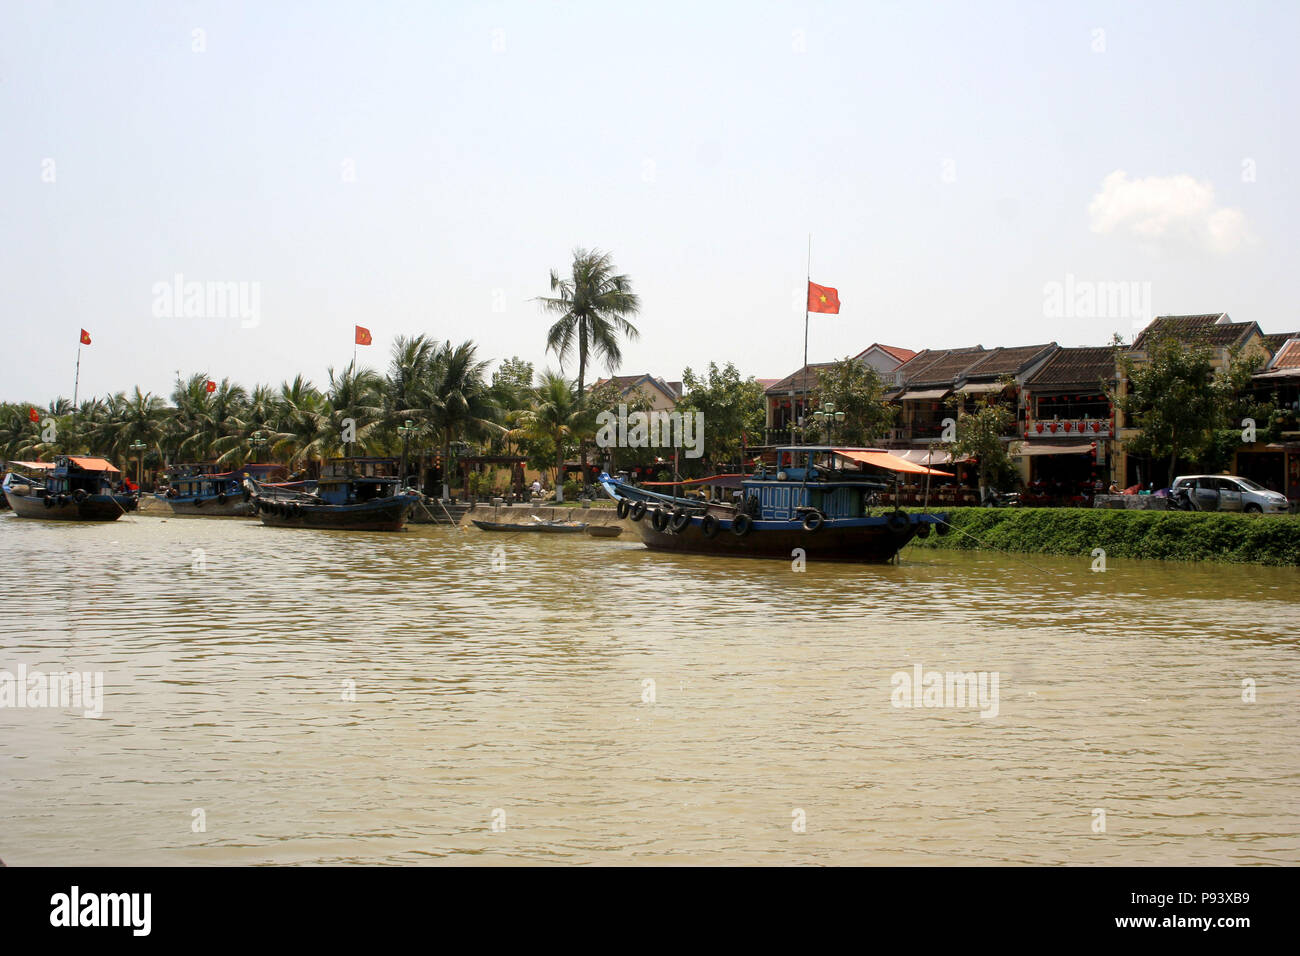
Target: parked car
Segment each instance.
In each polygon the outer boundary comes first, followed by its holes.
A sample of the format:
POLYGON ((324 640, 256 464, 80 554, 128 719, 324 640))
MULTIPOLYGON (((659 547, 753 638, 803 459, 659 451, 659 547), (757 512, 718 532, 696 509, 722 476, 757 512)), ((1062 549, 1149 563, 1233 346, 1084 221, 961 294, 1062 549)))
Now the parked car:
POLYGON ((1198 511, 1237 511, 1249 513, 1285 513, 1289 511, 1289 500, 1280 493, 1268 490, 1252 480, 1237 476, 1213 475, 1177 476, 1170 490, 1173 495, 1184 493, 1198 511))

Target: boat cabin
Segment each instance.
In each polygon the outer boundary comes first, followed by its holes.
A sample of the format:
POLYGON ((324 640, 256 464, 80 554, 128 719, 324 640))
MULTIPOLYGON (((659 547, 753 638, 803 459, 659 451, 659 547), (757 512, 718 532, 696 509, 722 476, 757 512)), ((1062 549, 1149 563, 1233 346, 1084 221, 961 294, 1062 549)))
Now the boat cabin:
POLYGON ((88 495, 111 494, 116 481, 120 480, 120 470, 103 458, 76 456, 58 456, 46 482, 46 487, 48 495, 69 494, 81 491, 88 495))
MULTIPOLYGON (((887 489, 899 470, 928 470, 921 466, 915 466, 881 449, 857 448, 836 448, 828 446, 794 446, 777 448, 774 467, 763 466, 755 475, 744 480, 746 503, 760 520, 799 520, 806 509, 815 509, 829 519, 865 517, 878 502, 875 496, 887 489), (749 504, 748 499, 756 499, 757 505, 749 504)), ((934 474, 947 474, 930 470, 934 474)))
POLYGON ((241 477, 233 473, 212 474, 176 479, 171 486, 175 493, 174 497, 186 498, 211 497, 221 495, 238 495, 243 493, 241 477))

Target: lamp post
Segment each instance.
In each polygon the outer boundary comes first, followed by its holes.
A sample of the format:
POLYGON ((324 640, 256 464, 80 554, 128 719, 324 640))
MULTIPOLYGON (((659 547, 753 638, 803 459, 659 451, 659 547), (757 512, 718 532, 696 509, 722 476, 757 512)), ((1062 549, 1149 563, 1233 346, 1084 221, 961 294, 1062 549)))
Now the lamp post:
POLYGON ((144 450, 148 447, 147 444, 137 439, 131 443, 130 448, 136 452, 138 458, 137 481, 137 485, 142 485, 142 476, 143 454, 144 450))
POLYGON ((253 463, 257 464, 257 455, 259 448, 268 441, 259 430, 253 433, 249 439, 249 443, 252 449, 253 459, 253 463))
POLYGON ((400 483, 403 488, 405 487, 410 433, 415 429, 414 423, 410 420, 406 420, 404 424, 397 427, 397 431, 402 434, 403 442, 403 449, 401 465, 400 483))
POLYGON ((820 427, 822 425, 825 429, 827 444, 833 444, 833 429, 836 424, 843 424, 846 414, 842 411, 836 411, 834 403, 827 402, 812 415, 820 427))

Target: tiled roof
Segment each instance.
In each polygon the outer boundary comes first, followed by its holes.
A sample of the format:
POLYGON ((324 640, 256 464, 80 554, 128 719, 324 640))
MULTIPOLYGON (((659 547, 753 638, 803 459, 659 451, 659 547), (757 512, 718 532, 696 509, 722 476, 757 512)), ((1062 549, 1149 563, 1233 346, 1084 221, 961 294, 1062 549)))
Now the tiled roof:
POLYGON ((880 343, 873 343, 856 356, 854 358, 860 358, 873 348, 877 348, 894 358, 901 363, 905 363, 914 357, 918 353, 913 350, 900 347, 891 346, 880 343))
POLYGON ((674 383, 667 383, 647 373, 640 374, 617 376, 599 379, 590 386, 593 389, 606 385, 612 385, 622 394, 626 394, 642 384, 650 384, 662 391, 666 390, 673 399, 679 398, 681 394, 681 383, 677 383, 674 390, 674 383))
POLYGON ((1300 332, 1288 332, 1286 333, 1274 333, 1264 335, 1264 344, 1270 353, 1277 353, 1280 348, 1289 340, 1295 338, 1300 338, 1300 332))
POLYGON ((1284 369, 1300 369, 1300 338, 1292 338, 1279 349, 1269 367, 1269 371, 1284 369))
MULTIPOLYGON (((967 348, 931 351, 931 360, 913 368, 912 362, 907 363, 895 372, 903 372, 903 380, 909 389, 919 386, 949 384, 964 371, 987 354, 981 345, 967 348)), ((913 362, 923 357, 919 355, 913 362)))
POLYGON ((835 363, 810 363, 810 364, 778 381, 765 390, 767 394, 782 393, 792 390, 806 392, 811 388, 815 389, 818 385, 817 370, 831 367, 835 363))
POLYGON ((1060 348, 1026 383, 1026 388, 1032 392, 1061 387, 1097 387, 1099 383, 1113 380, 1116 376, 1114 350, 1110 347, 1060 348))
POLYGON ((1040 360, 1057 347, 1055 342, 1046 344, 1015 347, 999 347, 990 351, 986 357, 979 360, 965 371, 965 378, 971 379, 994 378, 1003 375, 1016 375, 1040 360))
POLYGON ((1200 344, 1215 347, 1229 347, 1240 344, 1246 340, 1252 330, 1259 330, 1256 322, 1230 322, 1226 313, 1215 314, 1167 316, 1156 317, 1135 340, 1133 348, 1142 350, 1150 339, 1156 336, 1168 336, 1186 344, 1200 344))

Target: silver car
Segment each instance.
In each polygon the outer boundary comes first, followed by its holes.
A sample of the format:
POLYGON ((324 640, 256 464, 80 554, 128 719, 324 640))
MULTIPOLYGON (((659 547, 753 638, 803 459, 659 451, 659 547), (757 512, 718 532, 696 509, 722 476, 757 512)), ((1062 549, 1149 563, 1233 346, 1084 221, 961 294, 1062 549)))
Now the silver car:
POLYGON ((1251 513, 1285 513, 1289 511, 1289 501, 1284 495, 1267 489, 1252 480, 1237 476, 1215 475, 1178 476, 1171 487, 1172 492, 1186 491, 1194 506, 1201 511, 1231 511, 1251 513))

